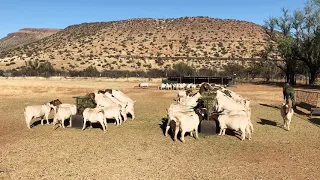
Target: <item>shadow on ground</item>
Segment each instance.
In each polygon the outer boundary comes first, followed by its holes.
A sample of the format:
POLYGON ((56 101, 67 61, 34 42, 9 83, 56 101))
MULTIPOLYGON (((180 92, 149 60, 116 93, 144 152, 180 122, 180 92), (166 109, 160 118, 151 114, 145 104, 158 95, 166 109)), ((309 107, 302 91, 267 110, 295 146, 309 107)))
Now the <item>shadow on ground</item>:
MULTIPOLYGON (((252 82, 252 84, 259 85, 264 85, 276 87, 283 87, 284 82, 270 82, 260 81, 258 82, 252 82)), ((313 89, 317 90, 320 89, 320 85, 305 85, 299 84, 297 85, 293 85, 294 88, 307 89, 313 89)))
MULTIPOLYGON (((298 109, 299 106, 300 107, 304 108, 304 106, 297 105, 298 107, 295 107, 294 110, 295 113, 301 115, 307 116, 310 114, 308 113, 307 113, 303 111, 300 110, 300 108, 298 109)), ((276 106, 278 105, 273 105, 260 103, 259 105, 267 107, 269 107, 277 109, 280 111, 281 108, 280 105, 276 106)))
POLYGON ((320 117, 316 117, 318 118, 311 118, 307 119, 310 120, 308 121, 316 125, 320 126, 320 117))
MULTIPOLYGON (((171 121, 169 125, 170 125, 170 130, 169 128, 168 135, 172 138, 170 139, 174 140, 174 133, 176 128, 176 124, 175 121, 171 121)), ((158 124, 160 127, 162 131, 163 135, 165 135, 165 131, 167 126, 168 120, 168 118, 164 117, 166 118, 162 118, 161 120, 161 124, 158 124)), ((180 141, 181 134, 180 130, 177 135, 177 139, 180 141)), ((190 136, 190 133, 188 132, 186 132, 185 136, 190 136)))
POLYGON ((261 118, 260 119, 261 121, 256 123, 263 125, 277 126, 277 123, 273 121, 261 118))
MULTIPOLYGON (((41 125, 41 120, 36 120, 38 121, 34 121, 31 125, 30 124, 31 128, 37 127, 35 126, 41 125)), ((51 125, 53 121, 53 118, 49 119, 48 120, 51 125)), ((44 119, 43 124, 46 125, 47 123, 46 119, 45 121, 44 119)))
MULTIPOLYGON (((173 121, 171 121, 170 124, 170 128, 168 132, 168 135, 172 138, 170 139, 174 140, 174 132, 176 128, 176 123, 173 121)), ((168 121, 168 118, 162 118, 162 124, 159 124, 159 125, 162 130, 164 136, 165 134, 165 133, 168 121)), ((180 139, 181 133, 180 135, 180 131, 177 136, 178 139, 180 139)))

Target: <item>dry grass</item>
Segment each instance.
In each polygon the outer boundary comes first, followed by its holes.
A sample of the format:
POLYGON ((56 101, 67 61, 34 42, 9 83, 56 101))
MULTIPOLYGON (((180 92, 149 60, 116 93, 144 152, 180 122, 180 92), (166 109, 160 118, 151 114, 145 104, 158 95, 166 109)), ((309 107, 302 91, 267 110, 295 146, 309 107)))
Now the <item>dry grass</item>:
POLYGON ((164 137, 160 126, 161 120, 165 115, 165 110, 169 105, 175 95, 175 91, 161 91, 153 89, 133 89, 137 82, 113 82, 93 80, 28 80, 18 79, 10 80, 0 79, 0 112, 1 116, 0 123, 0 179, 319 179, 320 155, 320 130, 318 126, 309 122, 305 116, 294 116, 289 132, 279 127, 282 123, 279 109, 259 105, 259 103, 279 105, 282 99, 281 88, 271 86, 255 85, 237 85, 231 89, 251 99, 252 103, 252 119, 255 130, 252 141, 247 140, 242 142, 235 136, 227 135, 223 137, 217 136, 200 136, 199 141, 191 137, 186 137, 186 144, 179 142, 174 142, 168 137, 164 137), (22 111, 26 105, 42 103, 57 98, 67 103, 73 103, 72 96, 80 95, 100 88, 118 88, 126 93, 136 101, 136 117, 134 121, 129 120, 119 127, 109 123, 107 132, 103 133, 99 128, 87 129, 83 131, 76 129, 65 129, 59 128, 54 132, 52 125, 38 125, 29 130, 25 124, 22 111))

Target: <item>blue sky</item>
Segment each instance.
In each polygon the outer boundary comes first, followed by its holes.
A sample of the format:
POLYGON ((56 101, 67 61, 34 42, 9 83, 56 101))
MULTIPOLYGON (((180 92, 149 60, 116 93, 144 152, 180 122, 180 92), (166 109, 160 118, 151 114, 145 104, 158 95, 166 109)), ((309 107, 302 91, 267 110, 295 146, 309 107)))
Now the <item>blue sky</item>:
POLYGON ((292 10, 299 8, 303 8, 306 0, 160 0, 114 0, 110 1, 104 0, 0 0, 0 39, 9 33, 14 32, 22 28, 58 28, 62 29, 70 25, 86 22, 96 22, 118 20, 122 20, 132 18, 174 18, 188 16, 207 16, 215 18, 232 19, 244 20, 256 23, 262 25, 264 20, 271 16, 280 16, 282 7, 292 10))

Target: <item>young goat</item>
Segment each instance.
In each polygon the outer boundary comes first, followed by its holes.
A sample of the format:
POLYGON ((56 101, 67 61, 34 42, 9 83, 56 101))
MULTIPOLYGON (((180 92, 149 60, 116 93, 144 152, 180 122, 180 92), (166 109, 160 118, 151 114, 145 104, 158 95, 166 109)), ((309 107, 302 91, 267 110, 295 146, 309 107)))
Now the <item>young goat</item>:
POLYGON ((289 128, 291 121, 292 117, 294 113, 294 111, 291 105, 289 104, 283 104, 281 108, 281 115, 284 121, 284 123, 283 128, 289 131, 291 129, 289 128))

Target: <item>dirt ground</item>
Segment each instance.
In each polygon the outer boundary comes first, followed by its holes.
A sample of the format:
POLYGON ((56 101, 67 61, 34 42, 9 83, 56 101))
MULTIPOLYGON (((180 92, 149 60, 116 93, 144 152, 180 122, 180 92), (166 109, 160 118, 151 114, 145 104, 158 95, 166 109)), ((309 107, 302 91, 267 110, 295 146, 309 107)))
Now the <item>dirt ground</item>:
MULTIPOLYGON (((0 179, 300 179, 320 179, 320 134, 319 119, 308 120, 306 115, 300 114, 293 116, 290 132, 281 128, 282 122, 279 109, 270 106, 282 104, 282 92, 280 87, 268 85, 238 84, 230 88, 241 95, 250 99, 252 103, 252 121, 255 129, 252 140, 241 141, 231 133, 225 136, 208 136, 200 135, 198 141, 190 136, 185 137, 187 143, 175 142, 169 137, 164 136, 161 128, 162 118, 166 117, 166 111, 176 94, 176 91, 161 91, 154 88, 146 89, 133 89, 137 82, 115 82, 96 79, 67 80, 51 79, 0 79, 0 153, 0 179), (73 128, 59 129, 53 130, 53 125, 42 125, 35 121, 33 128, 28 129, 24 121, 23 108, 28 105, 40 104, 58 98, 65 103, 74 103, 73 96, 81 95, 103 88, 120 89, 137 102, 135 106, 136 120, 130 119, 118 128, 112 123, 108 123, 108 128, 105 134, 100 128, 88 128, 83 131, 73 128)), ((151 85, 156 86, 160 84, 155 82, 151 85)))

